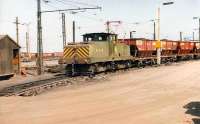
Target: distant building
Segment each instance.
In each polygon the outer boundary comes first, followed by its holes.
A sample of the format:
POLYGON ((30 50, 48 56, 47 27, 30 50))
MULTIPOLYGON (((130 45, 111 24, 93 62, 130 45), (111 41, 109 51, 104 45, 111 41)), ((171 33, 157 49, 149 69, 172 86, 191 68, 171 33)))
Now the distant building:
POLYGON ((0 77, 5 76, 12 75, 16 73, 19 73, 20 68, 18 67, 20 66, 19 61, 19 54, 20 46, 12 39, 7 35, 0 35, 0 77))

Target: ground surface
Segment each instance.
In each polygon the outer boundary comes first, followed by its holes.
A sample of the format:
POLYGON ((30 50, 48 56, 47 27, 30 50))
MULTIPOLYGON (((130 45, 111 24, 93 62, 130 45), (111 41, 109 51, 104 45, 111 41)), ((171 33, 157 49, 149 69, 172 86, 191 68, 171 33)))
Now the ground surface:
POLYGON ((93 85, 84 86, 73 88, 68 88, 64 87, 33 97, 7 97, 9 98, 1 97, 0 100, 0 124, 191 124, 189 121, 191 117, 185 113, 183 106, 193 101, 200 101, 200 61, 193 62, 190 62, 169 66, 153 68, 148 68, 126 72, 120 75, 115 75, 109 76, 109 79, 100 83, 93 85))
POLYGON ((52 76, 56 74, 45 74, 41 76, 29 76, 31 75, 23 76, 15 75, 15 76, 8 80, 4 80, 0 81, 0 90, 1 90, 6 87, 14 85, 21 84, 37 80, 47 79, 52 77, 54 77, 52 76))
MULTIPOLYGON (((44 66, 53 66, 58 64, 58 60, 49 60, 51 61, 44 60, 44 64, 43 62, 44 66)), ((22 62, 22 65, 20 66, 25 67, 36 67, 36 62, 34 61, 30 62, 22 62)))

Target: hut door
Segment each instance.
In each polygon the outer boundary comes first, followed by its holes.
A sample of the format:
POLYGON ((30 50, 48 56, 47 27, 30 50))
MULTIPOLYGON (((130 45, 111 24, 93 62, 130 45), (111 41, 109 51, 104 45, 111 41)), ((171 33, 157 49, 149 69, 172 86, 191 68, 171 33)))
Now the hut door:
POLYGON ((19 50, 17 49, 13 49, 13 57, 12 60, 13 70, 16 74, 18 72, 19 58, 19 50))

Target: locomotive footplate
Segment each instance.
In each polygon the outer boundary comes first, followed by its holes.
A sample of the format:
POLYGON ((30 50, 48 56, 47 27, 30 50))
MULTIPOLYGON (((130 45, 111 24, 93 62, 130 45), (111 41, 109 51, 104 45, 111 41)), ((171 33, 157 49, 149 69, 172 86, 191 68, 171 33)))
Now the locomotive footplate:
POLYGON ((90 70, 91 65, 87 64, 69 64, 67 65, 65 71, 66 69, 65 74, 68 76, 94 76, 94 73, 96 73, 92 70, 90 70))

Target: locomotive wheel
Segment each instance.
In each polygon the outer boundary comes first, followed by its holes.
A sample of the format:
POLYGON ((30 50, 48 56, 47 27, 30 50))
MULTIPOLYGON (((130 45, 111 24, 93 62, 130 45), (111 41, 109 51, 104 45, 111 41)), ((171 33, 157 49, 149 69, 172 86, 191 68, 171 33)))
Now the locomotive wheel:
POLYGON ((132 66, 131 61, 127 61, 126 64, 126 68, 131 68, 132 66))
POLYGON ((111 62, 111 70, 114 72, 116 70, 116 66, 115 62, 111 62))
POLYGON ((106 70, 108 71, 112 70, 111 67, 111 66, 108 62, 106 65, 106 70))
POLYGON ((89 76, 90 78, 94 77, 97 69, 95 65, 91 65, 89 69, 89 76))

